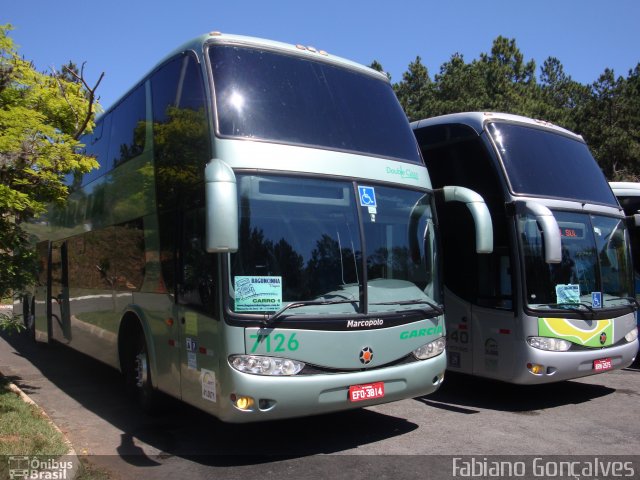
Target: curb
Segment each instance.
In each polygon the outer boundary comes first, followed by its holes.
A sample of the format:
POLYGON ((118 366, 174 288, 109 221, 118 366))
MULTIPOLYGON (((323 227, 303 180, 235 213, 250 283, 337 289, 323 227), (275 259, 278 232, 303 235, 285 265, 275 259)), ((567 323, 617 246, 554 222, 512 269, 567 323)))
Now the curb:
MULTIPOLYGON (((67 453, 59 456, 55 460, 59 464, 68 465, 70 462, 71 466, 70 468, 63 467, 62 471, 65 475, 62 477, 54 477, 57 478, 63 478, 69 480, 74 480, 79 473, 81 464, 79 459, 73 446, 61 429, 55 424, 42 408, 18 387, 0 372, 0 377, 4 377, 8 382, 8 386, 11 391, 17 395, 26 403, 35 406, 50 425, 58 432, 59 432, 68 448, 67 453)), ((55 469, 55 466, 41 471, 42 472, 49 470, 55 469)), ((54 471, 53 473, 58 473, 54 471)))

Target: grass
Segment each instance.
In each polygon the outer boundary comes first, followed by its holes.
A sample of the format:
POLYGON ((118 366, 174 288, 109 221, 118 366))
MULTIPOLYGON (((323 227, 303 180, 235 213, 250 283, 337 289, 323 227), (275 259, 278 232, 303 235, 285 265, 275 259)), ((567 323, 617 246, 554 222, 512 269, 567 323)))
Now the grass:
POLYGON ((79 457, 81 464, 81 470, 75 480, 110 480, 111 478, 109 473, 90 463, 86 457, 79 457))
POLYGON ((62 435, 41 412, 36 406, 25 402, 20 396, 9 388, 10 382, 5 378, 0 376, 0 478, 9 478, 9 456, 30 456, 35 455, 56 457, 67 453, 69 449, 62 435))
POLYGON ((5 378, 0 378, 0 455, 61 455, 67 453, 68 447, 62 435, 41 412, 36 406, 27 403, 18 395, 9 388, 9 381, 5 378))
MULTIPOLYGON (((69 447, 60 431, 55 428, 37 406, 27 403, 16 393, 9 388, 10 383, 5 377, 0 377, 0 478, 9 478, 9 457, 26 456, 30 458, 37 456, 44 458, 56 458, 69 452, 69 447)), ((80 457, 80 468, 75 480, 109 480, 111 477, 109 473, 91 464, 88 458, 80 457)))

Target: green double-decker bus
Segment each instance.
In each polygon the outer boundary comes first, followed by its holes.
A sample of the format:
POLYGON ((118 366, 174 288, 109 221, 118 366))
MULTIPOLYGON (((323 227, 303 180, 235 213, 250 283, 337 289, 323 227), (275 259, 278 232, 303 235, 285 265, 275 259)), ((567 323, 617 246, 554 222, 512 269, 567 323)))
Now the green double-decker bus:
MULTIPOLYGON (((441 385, 446 365, 440 265, 433 190, 410 127, 385 74, 312 48, 213 32, 193 40, 173 52, 98 119, 95 130, 83 139, 87 154, 96 156, 101 168, 86 175, 69 178, 70 197, 64 208, 52 209, 29 228, 38 239, 39 277, 31 298, 24 299, 23 309, 37 341, 58 341, 122 370, 128 387, 149 407, 159 390, 232 423, 318 414, 430 394, 441 385)), ((477 222, 478 249, 490 250, 492 239, 488 211, 479 197, 466 189, 446 186, 442 190, 449 200, 465 202, 477 222)))

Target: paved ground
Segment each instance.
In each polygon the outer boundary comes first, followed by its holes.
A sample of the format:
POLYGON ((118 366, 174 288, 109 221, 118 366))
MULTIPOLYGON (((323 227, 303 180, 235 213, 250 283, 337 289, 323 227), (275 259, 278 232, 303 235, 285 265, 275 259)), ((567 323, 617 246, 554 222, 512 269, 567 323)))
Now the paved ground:
MULTIPOLYGON (((628 369, 575 381, 537 387, 519 387, 465 377, 448 377, 443 388, 434 395, 340 414, 251 425, 227 425, 178 402, 168 402, 166 413, 156 417, 145 416, 124 394, 119 374, 111 368, 60 345, 37 346, 21 335, 0 337, 0 372, 9 377, 43 408, 70 439, 78 453, 91 455, 91 461, 112 471, 114 478, 188 478, 244 479, 333 477, 338 478, 452 478, 451 459, 450 455, 538 455, 553 456, 584 455, 587 460, 615 455, 635 455, 640 453, 640 417, 638 410, 640 395, 640 370, 628 369)), ((640 457, 634 456, 636 463, 635 478, 640 478, 640 457)))

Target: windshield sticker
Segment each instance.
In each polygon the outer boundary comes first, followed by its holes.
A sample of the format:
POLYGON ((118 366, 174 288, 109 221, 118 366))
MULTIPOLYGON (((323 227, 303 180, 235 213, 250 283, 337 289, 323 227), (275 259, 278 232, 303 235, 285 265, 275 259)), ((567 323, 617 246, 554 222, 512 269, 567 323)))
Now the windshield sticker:
POLYGON ((358 189, 360 201, 360 205, 364 207, 377 207, 375 195, 375 191, 374 187, 363 186, 359 186, 358 189))
POLYGON ((602 308, 602 292, 593 292, 591 293, 592 299, 592 307, 595 308, 602 308))
POLYGON ((556 300, 558 304, 576 303, 580 303, 580 286, 577 284, 560 284, 555 286, 557 300, 556 300))
POLYGON ((237 276, 234 278, 235 298, 235 311, 240 312, 266 312, 279 310, 282 306, 282 277, 278 276, 237 276))

